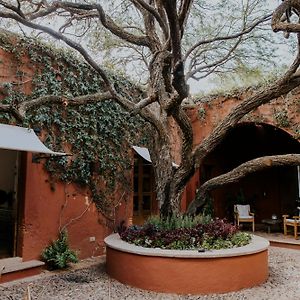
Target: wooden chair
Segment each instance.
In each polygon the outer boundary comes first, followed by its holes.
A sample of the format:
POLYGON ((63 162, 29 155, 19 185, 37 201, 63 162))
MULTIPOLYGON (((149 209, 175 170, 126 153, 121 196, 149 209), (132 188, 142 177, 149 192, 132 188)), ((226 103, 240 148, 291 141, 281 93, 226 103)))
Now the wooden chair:
POLYGON ((292 226, 294 229, 294 238, 297 239, 298 237, 298 228, 300 228, 300 215, 298 216, 293 216, 293 218, 289 218, 288 219, 289 215, 283 215, 283 221, 284 231, 284 235, 287 235, 287 226, 292 226))
POLYGON ((250 205, 243 205, 237 204, 235 205, 234 206, 235 224, 239 226, 242 222, 252 223, 252 230, 254 233, 255 229, 255 222, 254 213, 251 213, 250 210, 250 205))

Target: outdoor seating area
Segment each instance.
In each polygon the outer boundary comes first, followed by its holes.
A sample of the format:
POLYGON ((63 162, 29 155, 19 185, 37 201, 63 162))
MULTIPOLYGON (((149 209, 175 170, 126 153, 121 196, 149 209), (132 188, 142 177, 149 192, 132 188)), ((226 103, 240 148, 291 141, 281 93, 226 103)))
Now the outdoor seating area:
MULTIPOLYGON (((299 240, 300 230, 300 207, 296 207, 299 211, 299 216, 291 216, 287 214, 283 214, 281 218, 274 214, 269 217, 263 219, 256 224, 256 230, 264 232, 268 234, 275 233, 280 233, 288 238, 292 238, 295 240, 299 240)), ((234 204, 234 224, 238 226, 243 230, 243 223, 250 223, 251 229, 252 227, 252 232, 255 232, 255 214, 251 212, 250 204, 243 205, 239 204, 234 204)), ((248 228, 245 229, 248 230, 248 228)))

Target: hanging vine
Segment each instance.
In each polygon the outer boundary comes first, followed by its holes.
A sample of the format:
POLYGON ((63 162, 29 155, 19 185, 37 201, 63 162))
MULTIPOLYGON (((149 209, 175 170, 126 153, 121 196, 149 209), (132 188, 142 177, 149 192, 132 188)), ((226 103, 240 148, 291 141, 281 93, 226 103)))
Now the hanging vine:
MULTIPOLYGON (((43 134, 43 141, 50 148, 57 151, 64 151, 72 153, 72 157, 56 157, 46 160, 45 165, 46 170, 50 173, 52 180, 59 180, 89 187, 94 202, 99 210, 107 215, 112 213, 111 196, 117 185, 121 184, 124 188, 129 188, 130 168, 130 153, 132 144, 145 144, 149 138, 151 129, 142 119, 136 116, 132 116, 113 101, 106 100, 78 106, 72 106, 53 104, 44 105, 28 111, 25 119, 21 125, 34 128, 39 127, 43 134)), ((3 82, 1 87, 2 103, 17 106, 22 102, 48 95, 64 96, 73 97, 91 94, 101 91, 103 86, 101 78, 86 64, 69 52, 59 50, 41 43, 36 40, 12 37, 1 33, 0 40, 0 47, 12 55, 16 69, 15 76, 20 83, 3 82), (30 79, 30 93, 26 93, 22 87, 27 80, 28 74, 23 71, 28 65, 24 66, 29 59, 33 74, 30 79)), ((127 97, 138 98, 141 92, 124 78, 111 75, 117 90, 122 92, 127 97), (132 92, 128 94, 128 90, 132 92)), ((12 116, 5 112, 0 114, 0 123, 14 123, 18 122, 12 116)))

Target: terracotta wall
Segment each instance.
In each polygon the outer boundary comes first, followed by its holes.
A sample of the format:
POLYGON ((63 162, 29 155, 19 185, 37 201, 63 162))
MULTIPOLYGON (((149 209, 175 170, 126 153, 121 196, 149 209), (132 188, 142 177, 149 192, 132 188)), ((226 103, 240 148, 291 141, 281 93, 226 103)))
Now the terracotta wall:
MULTIPOLYGON (((43 160, 40 164, 32 163, 32 153, 23 153, 22 165, 20 169, 19 190, 19 221, 17 249, 17 255, 22 256, 24 260, 39 259, 42 251, 53 240, 57 239, 59 230, 67 224, 66 228, 68 232, 70 247, 77 251, 80 258, 84 258, 104 254, 104 238, 124 220, 129 223, 132 215, 132 196, 129 191, 123 192, 120 187, 112 197, 121 203, 115 206, 115 214, 111 216, 103 216, 96 208, 92 202, 88 191, 73 184, 58 183, 52 184, 49 183, 49 176, 43 167, 43 160)), ((16 62, 13 55, 0 48, 0 55, 1 59, 0 68, 0 82, 5 83, 13 83, 15 88, 26 94, 30 94, 32 90, 32 76, 36 69, 27 56, 23 56, 22 61, 22 65, 16 62)), ((7 90, 4 86, 0 86, 0 100, 7 95, 7 90)))
MULTIPOLYGON (((13 83, 15 89, 20 91, 26 94, 30 94, 32 90, 32 75, 35 73, 34 66, 26 55, 22 59, 22 65, 16 62, 13 55, 6 51, 0 48, 0 59, 1 57, 0 66, 0 83, 13 83)), ((2 86, 0 89, 0 97, 2 98, 6 93, 6 89, 2 86)))
POLYGON ((82 258, 103 254, 104 248, 103 240, 111 231, 106 220, 97 210, 95 206, 91 201, 90 197, 87 191, 79 188, 72 184, 55 183, 51 189, 48 175, 44 170, 42 164, 32 163, 31 158, 32 154, 28 154, 26 160, 26 175, 24 204, 23 223, 20 229, 23 240, 19 248, 22 252, 23 259, 27 260, 39 258, 42 250, 48 245, 50 241, 56 239, 60 228, 66 227, 68 231, 70 246, 79 253, 79 257, 82 258))
MULTIPOLYGON (((291 140, 299 141, 300 123, 300 117, 299 113, 300 105, 299 98, 300 90, 298 89, 287 95, 274 100, 267 104, 263 105, 243 118, 239 123, 266 124, 271 125, 283 132, 286 132, 291 140), (287 122, 283 123, 281 117, 286 117, 287 122)), ((254 174, 251 180, 244 185, 247 187, 249 197, 254 195, 260 199, 257 203, 257 211, 264 211, 265 213, 258 213, 258 220, 259 220, 274 213, 278 213, 284 210, 288 210, 294 200, 288 200, 285 204, 283 199, 290 199, 296 195, 295 185, 283 183, 286 176, 277 177, 275 170, 266 174, 254 174), (286 195, 281 195, 284 189, 286 195), (266 184, 257 184, 258 181, 264 183, 266 184), (274 212, 272 208, 276 207, 274 212), (281 187, 279 188, 279 182, 281 187)), ((213 98, 205 102, 198 102, 185 110, 192 123, 194 134, 194 146, 200 143, 204 138, 208 136, 220 121, 237 105, 244 99, 252 93, 246 92, 235 96, 221 97, 213 98)), ((222 190, 215 190, 212 195, 215 200, 215 210, 217 216, 224 217, 228 216, 226 204, 225 194, 236 193, 240 187, 239 185, 231 185, 222 190)), ((194 197, 201 178, 200 170, 198 170, 187 186, 184 201, 188 204, 194 197)), ((212 176, 220 175, 224 170, 218 169, 217 163, 213 157, 209 157, 207 163, 215 165, 212 176)), ((222 148, 217 155, 222 158, 222 148)), ((273 144, 274 148, 280 145, 273 144)))

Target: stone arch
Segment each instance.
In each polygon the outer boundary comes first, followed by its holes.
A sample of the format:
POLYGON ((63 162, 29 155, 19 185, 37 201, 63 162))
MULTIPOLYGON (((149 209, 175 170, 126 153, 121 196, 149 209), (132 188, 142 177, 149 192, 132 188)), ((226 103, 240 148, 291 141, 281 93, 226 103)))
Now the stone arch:
MULTIPOLYGON (((249 175, 241 180, 240 182, 219 188, 212 192, 213 204, 216 216, 221 217, 225 217, 232 220, 233 204, 240 202, 244 202, 251 205, 255 212, 258 224, 263 218, 270 218, 272 214, 280 216, 285 213, 293 214, 299 200, 299 191, 297 173, 297 167, 276 167, 249 175)), ((285 154, 290 153, 300 153, 300 143, 295 139, 286 131, 275 126, 266 123, 250 122, 243 122, 235 126, 224 140, 205 160, 200 171, 200 180, 202 183, 208 179, 229 171, 244 162, 261 156, 285 154)))

